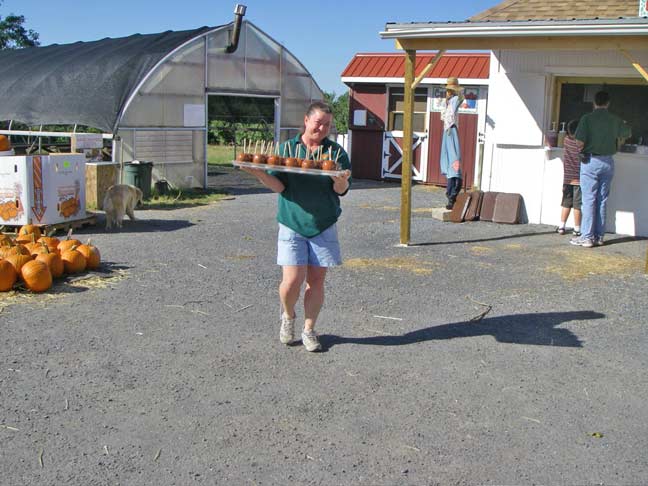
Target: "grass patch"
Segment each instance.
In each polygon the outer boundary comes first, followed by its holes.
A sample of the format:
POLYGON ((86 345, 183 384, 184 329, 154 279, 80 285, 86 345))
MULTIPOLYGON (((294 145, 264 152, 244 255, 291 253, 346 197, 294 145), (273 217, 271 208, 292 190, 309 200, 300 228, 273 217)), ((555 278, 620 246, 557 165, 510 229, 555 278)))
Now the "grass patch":
POLYGON ((218 190, 194 188, 192 189, 171 189, 168 194, 161 195, 154 192, 149 200, 144 201, 140 209, 175 209, 194 206, 207 205, 218 201, 228 197, 228 194, 218 190))
POLYGON ((585 278, 597 276, 616 276, 616 277, 638 273, 642 272, 643 262, 639 259, 633 258, 621 255, 606 253, 596 250, 587 250, 573 251, 573 249, 562 249, 556 252, 558 256, 557 260, 546 267, 545 270, 552 273, 556 273, 564 279, 570 281, 574 281, 585 278))
POLYGON ((369 259, 357 258, 353 259, 349 259, 344 262, 343 266, 351 269, 362 270, 382 269, 403 271, 423 275, 427 275, 433 273, 436 264, 423 261, 416 257, 387 257, 389 258, 369 259))
POLYGON ((235 150, 234 146, 228 145, 207 145, 207 158, 209 166, 231 166, 231 162, 235 159, 235 150))

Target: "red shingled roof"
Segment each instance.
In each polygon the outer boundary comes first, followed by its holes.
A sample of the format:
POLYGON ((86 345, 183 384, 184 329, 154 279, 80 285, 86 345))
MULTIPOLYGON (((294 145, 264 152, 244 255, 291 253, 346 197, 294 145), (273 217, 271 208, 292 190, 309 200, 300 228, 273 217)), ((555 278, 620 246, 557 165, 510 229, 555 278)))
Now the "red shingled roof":
MULTIPOLYGON (((375 78, 403 78, 405 55, 400 53, 357 53, 343 72, 342 77, 375 78)), ((431 78, 446 78, 450 76, 455 76, 459 78, 487 79, 489 75, 489 67, 490 53, 445 53, 434 68, 426 77, 431 78)), ((424 66, 434 57, 434 53, 416 54, 416 75, 423 70, 424 66)))

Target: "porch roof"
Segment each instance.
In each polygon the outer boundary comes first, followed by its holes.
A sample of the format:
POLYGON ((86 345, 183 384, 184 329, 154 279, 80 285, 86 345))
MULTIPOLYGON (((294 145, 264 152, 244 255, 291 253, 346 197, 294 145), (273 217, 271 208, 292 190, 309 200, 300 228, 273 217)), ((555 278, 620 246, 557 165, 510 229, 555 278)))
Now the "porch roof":
POLYGON ((387 23, 380 35, 383 39, 394 39, 398 49, 432 50, 443 49, 559 49, 646 49, 648 45, 648 18, 630 18, 626 19, 566 20, 538 20, 491 22, 437 22, 387 23))

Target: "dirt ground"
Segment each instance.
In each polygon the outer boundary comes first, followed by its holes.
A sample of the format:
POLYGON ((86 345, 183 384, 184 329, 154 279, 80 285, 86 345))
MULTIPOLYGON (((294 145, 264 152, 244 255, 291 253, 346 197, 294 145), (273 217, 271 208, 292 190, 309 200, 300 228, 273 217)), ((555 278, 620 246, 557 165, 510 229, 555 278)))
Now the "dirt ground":
POLYGON ((211 176, 210 185, 229 189, 236 198, 207 206, 163 211, 138 211, 139 222, 126 221, 122 231, 105 231, 102 224, 79 231, 81 239, 91 238, 103 253, 103 269, 85 279, 60 282, 46 295, 4 294, 0 296, 0 465, 2 485, 138 485, 237 484, 292 485, 646 484, 648 476, 648 330, 648 279, 644 273, 647 241, 610 234, 607 246, 590 250, 571 246, 549 226, 443 223, 431 217, 430 208, 443 205, 443 190, 418 186, 413 191, 412 243, 408 248, 398 247, 400 186, 358 181, 344 201, 339 230, 346 263, 329 274, 327 300, 318 325, 325 352, 309 355, 300 344, 287 347, 279 344, 277 288, 280 272, 275 264, 276 196, 258 187, 248 176, 225 170, 211 176))

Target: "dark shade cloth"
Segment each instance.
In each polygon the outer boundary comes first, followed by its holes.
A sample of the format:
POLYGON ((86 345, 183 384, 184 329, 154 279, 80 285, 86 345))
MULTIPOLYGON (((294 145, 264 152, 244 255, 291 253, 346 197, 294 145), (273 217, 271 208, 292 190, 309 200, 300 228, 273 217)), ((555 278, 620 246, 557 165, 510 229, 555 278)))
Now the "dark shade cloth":
POLYGON ((121 38, 107 38, 95 41, 0 51, 0 120, 15 120, 29 125, 78 124, 90 126, 111 133, 115 129, 121 111, 133 91, 157 63, 179 46, 214 27, 202 27, 197 29, 185 31, 171 31, 155 34, 138 34, 121 38))

